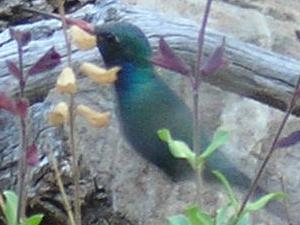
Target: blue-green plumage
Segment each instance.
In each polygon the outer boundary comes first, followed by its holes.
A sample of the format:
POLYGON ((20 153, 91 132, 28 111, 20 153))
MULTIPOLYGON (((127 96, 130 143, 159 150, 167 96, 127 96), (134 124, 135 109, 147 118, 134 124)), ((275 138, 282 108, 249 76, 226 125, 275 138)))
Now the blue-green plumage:
MULTIPOLYGON (((96 28, 97 44, 107 67, 120 66, 121 70, 115 85, 119 108, 119 114, 125 135, 127 139, 140 154, 163 170, 168 175, 177 180, 185 177, 192 173, 190 166, 183 160, 174 159, 171 155, 166 144, 159 140, 157 134, 157 130, 163 128, 170 129, 172 136, 176 139, 182 140, 191 146, 192 142, 193 118, 190 110, 186 105, 160 78, 156 76, 153 66, 150 61, 151 53, 151 48, 147 39, 141 30, 132 24, 121 22, 119 23, 109 23, 96 28)), ((250 183, 249 178, 233 167, 221 152, 217 151, 208 161, 208 168, 219 169, 229 178, 230 182, 238 185, 247 187, 250 183)), ((211 177, 208 172, 205 177, 211 177)))

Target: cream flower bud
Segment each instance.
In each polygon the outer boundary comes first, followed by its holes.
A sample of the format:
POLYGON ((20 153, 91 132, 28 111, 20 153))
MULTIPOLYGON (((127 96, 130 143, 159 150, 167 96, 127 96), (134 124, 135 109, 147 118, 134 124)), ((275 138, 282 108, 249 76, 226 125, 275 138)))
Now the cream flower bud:
POLYGON ((77 88, 75 75, 72 68, 68 67, 65 67, 57 79, 56 88, 60 93, 65 94, 63 93, 74 94, 77 90, 77 88))
POLYGON ((92 126, 100 128, 101 127, 107 126, 110 120, 110 113, 106 112, 104 113, 100 113, 91 109, 88 107, 84 105, 78 105, 76 109, 77 114, 85 118, 92 126))
POLYGON ((87 76, 94 81, 100 84, 110 84, 116 81, 117 77, 117 73, 119 72, 121 68, 119 67, 114 67, 108 70, 102 68, 95 65, 94 64, 85 62, 80 67, 80 72, 85 75, 87 76))
POLYGON ((88 50, 95 47, 96 45, 96 37, 83 30, 77 26, 75 25, 73 25, 69 30, 71 37, 72 41, 76 46, 78 49, 83 50, 88 50))
POLYGON ((56 126, 62 125, 64 123, 68 123, 69 119, 69 109, 68 105, 64 102, 60 102, 55 106, 53 111, 49 113, 48 121, 51 125, 56 126))

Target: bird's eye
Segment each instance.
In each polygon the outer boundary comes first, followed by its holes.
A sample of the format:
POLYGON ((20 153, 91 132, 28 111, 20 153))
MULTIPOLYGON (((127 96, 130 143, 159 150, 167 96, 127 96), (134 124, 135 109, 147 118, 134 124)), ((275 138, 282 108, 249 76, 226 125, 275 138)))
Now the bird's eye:
POLYGON ((105 36, 104 36, 107 41, 111 43, 115 43, 119 42, 117 37, 111 33, 106 33, 105 36))

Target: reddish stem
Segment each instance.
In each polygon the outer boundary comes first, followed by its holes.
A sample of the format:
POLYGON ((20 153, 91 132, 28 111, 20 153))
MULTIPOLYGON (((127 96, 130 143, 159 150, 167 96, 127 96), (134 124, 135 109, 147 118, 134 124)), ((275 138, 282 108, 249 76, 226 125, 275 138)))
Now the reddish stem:
POLYGON ((241 205, 241 206, 237 215, 237 221, 233 224, 237 224, 239 218, 242 214, 245 208, 247 203, 252 195, 256 189, 258 182, 262 175, 266 166, 270 159, 276 148, 276 145, 282 132, 284 127, 286 124, 288 119, 292 112, 294 106, 297 99, 297 91, 299 87, 300 83, 300 76, 299 76, 294 92, 288 106, 288 108, 284 116, 279 128, 277 132, 270 148, 260 168, 257 173, 253 182, 241 205))

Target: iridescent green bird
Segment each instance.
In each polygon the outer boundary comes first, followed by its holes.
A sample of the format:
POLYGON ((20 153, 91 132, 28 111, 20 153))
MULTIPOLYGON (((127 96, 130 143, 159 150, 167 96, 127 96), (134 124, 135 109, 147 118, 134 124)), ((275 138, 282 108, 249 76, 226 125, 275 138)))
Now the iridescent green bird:
MULTIPOLYGON (((190 110, 182 100, 157 76, 154 68, 150 60, 152 55, 150 45, 145 35, 137 26, 125 22, 111 23, 96 27, 97 44, 107 68, 118 66, 122 67, 115 85, 119 109, 119 116, 123 127, 124 133, 127 139, 138 153, 161 169, 174 180, 180 180, 189 176, 193 171, 186 161, 175 159, 170 153, 167 145, 158 138, 157 131, 162 128, 166 128, 170 130, 174 139, 182 140, 190 146, 192 145, 193 116, 190 110)), ((209 172, 212 169, 218 169, 228 178, 231 183, 240 186, 249 187, 250 179, 234 167, 231 164, 220 151, 216 151, 213 156, 209 158, 205 175, 208 179, 212 177, 209 172)), ((201 144, 207 143, 203 138, 203 133, 201 144)))

